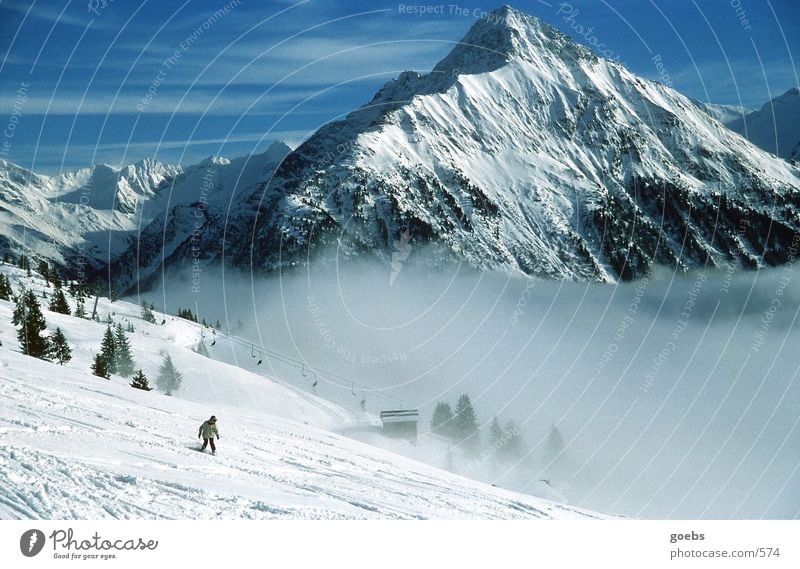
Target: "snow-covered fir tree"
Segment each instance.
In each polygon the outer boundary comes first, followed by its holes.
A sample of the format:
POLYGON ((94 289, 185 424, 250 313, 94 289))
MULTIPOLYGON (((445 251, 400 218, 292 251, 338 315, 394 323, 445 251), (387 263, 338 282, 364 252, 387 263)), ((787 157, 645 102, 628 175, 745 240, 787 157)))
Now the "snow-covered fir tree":
POLYGON ((111 378, 107 359, 103 356, 102 352, 95 355, 91 368, 94 375, 107 379, 111 378))
POLYGON ((46 323, 38 301, 32 290, 26 290, 19 297, 12 318, 12 323, 18 327, 18 338, 22 352, 27 355, 39 358, 46 358, 48 349, 48 342, 46 337, 42 336, 42 332, 46 329, 46 323))
POLYGON ((480 435, 478 429, 478 425, 477 416, 471 401, 468 395, 463 394, 458 399, 455 411, 454 422, 454 434, 456 439, 463 448, 472 453, 476 453, 480 447, 480 435))
POLYGON ((182 374, 178 371, 173 362, 170 355, 166 354, 159 368, 158 375, 156 379, 156 384, 166 395, 170 395, 179 389, 183 378, 182 374))
POLYGON ((207 347, 203 339, 201 338, 198 342, 197 347, 193 350, 197 353, 206 357, 210 357, 210 355, 207 347))
POLYGON ((115 358, 115 373, 123 377, 130 377, 134 371, 134 363, 131 351, 130 343, 121 325, 117 323, 114 334, 115 358))
POLYGON ((72 313, 63 291, 60 287, 57 287, 49 304, 49 310, 57 313, 69 315, 72 313))
POLYGON ((11 300, 13 296, 13 291, 9 280, 4 274, 0 274, 0 300, 11 300))
POLYGON ((71 360, 72 356, 71 349, 67 340, 61 329, 57 327, 55 331, 49 338, 49 348, 48 352, 51 359, 62 365, 71 360))
POLYGON ((434 433, 441 436, 452 437, 454 426, 453 418, 454 418, 452 409, 449 403, 443 402, 438 402, 434 410, 431 424, 431 428, 434 433))
POLYGON ((84 298, 79 296, 76 301, 76 308, 74 314, 75 317, 82 318, 86 318, 85 302, 84 298))
POLYGON ((116 341, 115 337, 110 325, 108 325, 101 343, 101 350, 98 355, 105 361, 106 369, 109 375, 116 373, 118 368, 117 364, 116 341))
POLYGON ((133 376, 130 386, 134 388, 139 390, 148 391, 152 390, 148 379, 141 369, 133 376))

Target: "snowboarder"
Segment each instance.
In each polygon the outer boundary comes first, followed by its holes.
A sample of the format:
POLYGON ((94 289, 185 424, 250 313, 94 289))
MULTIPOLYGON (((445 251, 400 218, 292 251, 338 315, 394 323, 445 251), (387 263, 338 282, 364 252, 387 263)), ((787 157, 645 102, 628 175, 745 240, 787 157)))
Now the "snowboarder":
POLYGON ((214 441, 215 435, 218 441, 219 439, 219 434, 216 422, 216 417, 212 415, 209 419, 202 424, 199 429, 198 438, 203 438, 203 444, 200 451, 204 451, 209 444, 214 455, 216 454, 216 447, 214 441))

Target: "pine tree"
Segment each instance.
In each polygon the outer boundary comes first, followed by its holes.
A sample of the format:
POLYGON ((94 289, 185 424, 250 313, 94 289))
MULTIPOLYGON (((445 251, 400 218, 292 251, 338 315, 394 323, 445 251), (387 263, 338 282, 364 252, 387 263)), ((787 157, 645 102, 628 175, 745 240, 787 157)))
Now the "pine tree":
POLYGON ((148 306, 148 304, 143 300, 141 304, 142 308, 141 315, 142 319, 152 324, 156 324, 156 320, 151 307, 152 305, 148 306))
POLYGON ((0 274, 0 300, 11 300, 13 296, 13 291, 11 287, 10 282, 4 274, 0 274))
POLYGON ((451 437, 453 432, 454 424, 453 420, 454 416, 450 404, 443 402, 438 402, 434 410, 431 424, 431 428, 434 433, 441 436, 451 437))
POLYGON ((48 340, 40 334, 46 329, 46 322, 41 312, 40 306, 33 292, 29 290, 23 292, 20 296, 13 314, 12 323, 19 327, 17 336, 23 353, 38 358, 45 358, 48 350, 48 340))
POLYGON ((121 324, 117 324, 115 331, 114 346, 115 344, 115 355, 116 373, 123 377, 130 377, 134 371, 134 364, 129 341, 124 332, 121 324))
POLYGON ((564 442, 560 431, 557 426, 553 425, 545 442, 544 455, 544 460, 549 463, 556 460, 559 455, 564 451, 564 442))
POLYGON ((185 309, 181 309, 179 306, 177 313, 177 316, 188 320, 197 323, 197 319, 196 317, 189 308, 185 309))
POLYGON ((79 296, 76 301, 76 307, 75 311, 74 316, 80 318, 86 318, 85 302, 84 298, 79 296))
POLYGON ((159 372, 156 381, 157 386, 167 395, 172 395, 173 392, 179 389, 183 378, 182 374, 176 368, 169 354, 167 354, 164 358, 159 368, 159 372))
POLYGON ((113 332, 110 326, 108 326, 101 343, 101 350, 99 355, 105 362, 107 373, 110 374, 118 373, 116 345, 116 340, 113 332))
POLYGON ((101 352, 95 355, 94 360, 92 366, 92 371, 94 375, 107 379, 111 378, 110 377, 110 372, 108 368, 108 363, 106 359, 101 352))
POLYGON ((144 374, 141 368, 134 376, 130 385, 132 388, 148 391, 153 389, 150 387, 148 378, 144 374))
POLYGON ((506 439, 506 443, 501 449, 501 457, 509 461, 518 461, 524 457, 526 453, 525 444, 520 431, 513 420, 509 420, 506 425, 504 431, 504 435, 506 439))
POLYGON ((48 264, 46 260, 40 260, 38 264, 37 271, 45 280, 47 282, 47 286, 50 286, 49 282, 50 278, 50 272, 48 264))
POLYGON ((490 425, 489 432, 490 444, 493 446, 495 450, 500 451, 506 444, 505 432, 501 426, 496 416, 495 415, 490 425))
POLYGON ((49 306, 49 310, 57 313, 69 315, 71 314, 71 310, 62 289, 60 288, 56 288, 55 292, 50 302, 49 306))
POLYGON ((459 397, 455 410, 454 425, 455 436, 460 443, 468 450, 474 453, 478 451, 480 444, 480 438, 478 430, 478 424, 476 415, 470 399, 468 395, 465 394, 459 397))
POLYGON ((62 288, 62 280, 57 270, 51 267, 49 274, 49 280, 55 288, 62 288))
POLYGON ((198 343, 196 348, 193 350, 197 353, 201 355, 206 357, 210 357, 210 355, 207 347, 203 339, 201 338, 198 343))
POLYGON ((49 356, 61 365, 71 360, 72 356, 71 350, 66 338, 60 328, 57 328, 49 339, 49 356))

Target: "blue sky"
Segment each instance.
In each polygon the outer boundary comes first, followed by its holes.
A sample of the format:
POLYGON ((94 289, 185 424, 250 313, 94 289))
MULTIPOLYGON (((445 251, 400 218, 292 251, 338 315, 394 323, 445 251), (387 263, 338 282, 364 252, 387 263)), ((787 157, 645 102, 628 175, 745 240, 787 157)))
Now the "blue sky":
MULTIPOLYGON (((237 156, 261 150, 274 140, 284 140, 294 146, 324 124, 369 101, 380 85, 407 68, 425 72, 446 55, 481 14, 500 6, 499 2, 424 3, 437 8, 433 14, 407 14, 416 2, 292 1, 257 2, 252 0, 204 1, 47 0, 0 0, 0 120, 7 125, 16 111, 17 124, 4 157, 39 172, 54 173, 102 161, 117 166, 153 156, 165 162, 191 164, 211 155, 237 156)), ((756 106, 798 84, 800 64, 800 3, 796 0, 574 0, 568 3, 522 0, 511 5, 548 22, 585 44, 590 37, 639 75, 668 82, 684 94, 709 102, 756 106)))

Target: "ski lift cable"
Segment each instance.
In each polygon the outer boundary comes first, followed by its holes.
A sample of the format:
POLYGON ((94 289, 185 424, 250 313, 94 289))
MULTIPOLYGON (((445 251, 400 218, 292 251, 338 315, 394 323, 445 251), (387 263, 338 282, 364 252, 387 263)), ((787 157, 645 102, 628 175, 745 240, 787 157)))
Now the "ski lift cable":
MULTIPOLYGON (((253 342, 249 342, 236 336, 228 335, 228 340, 233 343, 245 348, 249 347, 253 358, 259 355, 259 361, 256 365, 262 364, 263 356, 300 369, 303 377, 307 377, 308 370, 314 374, 316 380, 321 379, 337 387, 344 389, 350 388, 351 394, 355 395, 356 387, 363 392, 399 403, 402 408, 402 400, 398 397, 384 393, 382 389, 375 389, 353 381, 349 378, 308 365, 304 362, 283 354, 261 347, 256 349, 253 342)), ((195 323, 198 327, 201 325, 195 323)))
POLYGON ((274 360, 299 369, 303 377, 307 377, 309 371, 313 373, 316 379, 325 381, 337 387, 344 389, 350 388, 352 394, 356 387, 365 392, 396 402, 401 402, 400 398, 385 393, 353 381, 348 378, 308 365, 304 362, 272 350, 261 348, 254 348, 254 345, 238 338, 230 336, 229 340, 244 347, 250 346, 254 353, 262 354, 274 360))

